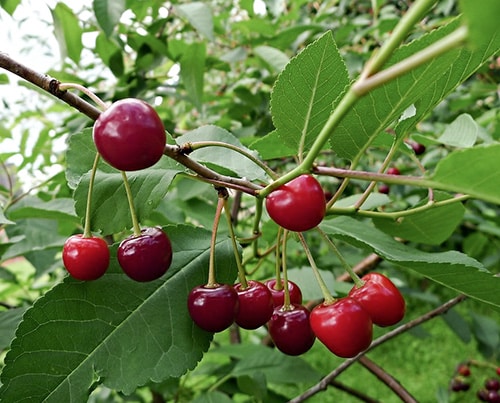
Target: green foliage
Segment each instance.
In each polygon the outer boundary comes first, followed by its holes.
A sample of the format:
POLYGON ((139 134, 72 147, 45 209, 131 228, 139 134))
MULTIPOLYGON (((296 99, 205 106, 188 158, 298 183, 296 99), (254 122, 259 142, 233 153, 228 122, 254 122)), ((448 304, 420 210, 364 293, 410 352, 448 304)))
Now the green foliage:
MULTIPOLYGON (((174 247, 174 262, 165 276, 150 283, 135 283, 122 273, 115 256, 119 241, 129 235, 133 225, 121 172, 99 161, 90 207, 90 228, 111 242, 112 264, 106 275, 93 282, 80 282, 65 276, 60 253, 66 237, 83 231, 91 171, 96 154, 90 120, 62 103, 43 98, 43 106, 19 110, 5 102, 10 115, 0 127, 0 143, 16 143, 16 152, 2 151, 0 169, 0 349, 6 351, 1 369, 0 401, 87 401, 122 401, 153 392, 156 399, 200 402, 249 401, 281 402, 291 399, 324 377, 339 361, 316 345, 310 355, 290 358, 267 346, 266 328, 250 333, 235 328, 216 336, 198 329, 189 318, 185 299, 193 287, 206 283, 211 252, 215 257, 217 281, 234 283, 238 269, 226 222, 220 224, 216 249, 210 247, 217 192, 222 187, 229 188, 229 201, 244 268, 255 280, 273 277, 278 228, 261 209, 263 198, 272 188, 305 172, 316 174, 332 203, 321 228, 344 256, 340 262, 314 230, 303 235, 330 290, 342 297, 352 285, 335 279, 343 278, 345 265, 367 264, 364 258, 372 259, 404 291, 409 309, 406 320, 410 322, 449 297, 464 293, 479 311, 466 315, 452 311, 443 317, 454 336, 493 365, 497 365, 499 342, 500 223, 498 219, 500 138, 498 87, 500 39, 497 23, 497 1, 488 0, 480 9, 469 0, 460 1, 461 17, 454 0, 430 8, 432 1, 418 0, 428 14, 418 16, 419 25, 402 27, 409 33, 387 57, 376 49, 391 41, 400 19, 413 11, 399 1, 346 2, 264 1, 265 9, 257 10, 253 1, 173 2, 168 9, 163 2, 94 0, 81 12, 61 2, 50 9, 62 63, 49 73, 59 81, 81 83, 106 101, 129 97, 142 98, 155 106, 169 133, 165 156, 150 169, 127 173, 138 219, 143 226, 164 225, 174 247), (461 33, 465 23, 471 36, 444 46, 442 41, 461 33), (424 155, 416 155, 409 146, 414 140, 427 146, 424 155), (380 176, 389 166, 397 166, 403 175, 380 176), (44 180, 31 189, 27 179, 41 174, 44 180), (373 190, 384 181, 391 187, 388 195, 373 190), (363 74, 373 61, 381 63, 381 70, 363 74), (227 334, 241 336, 241 343, 227 343, 227 334), (86 34, 95 35, 95 47, 82 40, 86 34), (95 55, 89 62, 83 52, 95 55)), ((287 264, 292 279, 299 279, 308 300, 321 296, 300 242, 292 234, 288 239, 287 264)), ((372 353, 377 359, 406 357, 427 342, 412 337, 412 342, 372 353)), ((453 367, 462 357, 458 346, 454 357, 447 349, 439 359, 453 367)), ((0 1, 0 6, 12 15, 21 1, 0 1)), ((366 388, 385 401, 379 384, 366 388)), ((10 79, 1 73, 0 85, 10 84, 10 79)), ((377 335, 387 335, 388 329, 376 329, 377 335)), ((33 83, 20 83, 33 93, 33 83)))

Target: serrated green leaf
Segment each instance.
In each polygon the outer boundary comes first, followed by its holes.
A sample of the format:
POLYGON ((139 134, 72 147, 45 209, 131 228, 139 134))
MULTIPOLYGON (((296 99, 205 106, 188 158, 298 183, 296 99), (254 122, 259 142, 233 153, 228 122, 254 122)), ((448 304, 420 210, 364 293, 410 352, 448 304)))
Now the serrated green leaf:
POLYGON ((205 43, 196 42, 191 44, 185 44, 180 62, 180 76, 190 100, 200 112, 201 111, 203 100, 203 88, 205 68, 206 51, 206 47, 205 43))
POLYGON ((493 144, 491 145, 479 146, 472 148, 454 151, 438 163, 434 173, 430 178, 434 185, 439 188, 466 194, 470 194, 474 197, 495 203, 500 205, 500 172, 498 169, 498 162, 500 159, 500 144, 493 144))
POLYGON ((482 0, 479 7, 477 1, 471 0, 460 0, 459 4, 464 16, 464 18, 468 28, 469 42, 472 47, 475 48, 483 46, 485 42, 489 41, 491 37, 498 36, 500 32, 500 29, 498 23, 498 17, 500 14, 500 3, 496 0, 482 0))
MULTIPOLYGON (((498 51, 500 36, 494 38, 486 45, 473 51, 463 48, 450 51, 436 58, 432 61, 372 91, 360 100, 347 114, 332 135, 330 142, 333 150, 337 152, 341 157, 353 159, 369 145, 381 131, 385 130, 391 123, 396 122, 408 107, 415 105, 415 115, 399 122, 396 127, 397 136, 403 136, 418 122, 425 116, 455 88, 487 61, 490 57, 498 51)), ((460 26, 460 21, 456 20, 441 28, 433 31, 412 42, 396 51, 388 66, 400 61, 425 48, 453 31, 460 26)))
POLYGON ((95 16, 100 27, 102 29, 106 36, 110 36, 119 21, 121 16, 126 9, 126 5, 125 0, 93 0, 93 8, 95 16))
MULTIPOLYGON (((122 175, 118 170, 112 173, 97 171, 92 195, 91 218, 91 227, 93 231, 100 231, 104 234, 116 233, 132 227, 132 223, 122 175)), ((156 164, 148 169, 126 173, 130 184, 137 216, 140 222, 148 218, 168 192, 170 184, 177 174, 182 171, 174 161, 164 157, 156 164)), ((83 175, 74 193, 75 209, 79 217, 85 216, 87 198, 90 174, 88 173, 83 175)))
POLYGON ((321 226, 325 232, 334 237, 339 238, 357 247, 366 249, 379 255, 386 260, 400 266, 411 269, 444 286, 500 309, 500 278, 493 275, 484 269, 483 265, 474 259, 455 251, 432 253, 421 251, 396 241, 393 238, 372 226, 349 217, 338 217, 332 220, 325 221, 321 226))
POLYGON ((76 221, 77 217, 74 208, 74 201, 69 198, 60 198, 51 200, 46 202, 36 197, 25 197, 10 210, 10 217, 16 220, 24 218, 30 218, 63 219, 76 221))
POLYGON ((479 131, 479 126, 469 114, 461 114, 451 123, 447 126, 441 136, 437 139, 440 143, 455 147, 468 148, 473 146, 477 139, 479 131))
POLYGON ((14 337, 15 332, 19 324, 26 309, 24 308, 14 308, 6 311, 0 312, 0 350, 6 350, 14 337))
POLYGON ((296 150, 284 144, 281 138, 276 130, 274 130, 265 136, 258 139, 251 144, 250 148, 257 151, 261 157, 265 160, 269 160, 274 159, 285 157, 290 157, 296 155, 296 150))
MULTIPOLYGON (((122 273, 115 258, 116 244, 113 249, 111 267, 102 278, 91 282, 79 282, 68 277, 41 298, 26 312, 6 357, 1 379, 0 401, 55 402, 86 401, 91 387, 95 383, 104 383, 107 387, 128 393, 151 381, 158 383, 171 377, 178 377, 195 366, 209 346, 212 335, 196 327, 189 316, 186 303, 188 294, 193 287, 205 283, 208 275, 209 249, 211 233, 199 228, 180 226, 165 228, 172 242, 174 253, 172 266, 164 277, 149 283, 136 283, 122 273)), ((218 241, 215 252, 218 281, 232 283, 237 273, 231 242, 226 239, 218 241)))
MULTIPOLYGON (((377 228, 393 236, 409 241, 434 245, 439 245, 451 236, 456 227, 461 223, 465 210, 464 206, 459 202, 428 209, 396 220, 388 218, 374 218, 373 221, 377 228)), ((449 199, 454 197, 440 192, 434 192, 434 201, 440 201, 449 199)), ((427 198, 414 207, 424 206, 428 202, 427 198)))
POLYGON ((62 59, 68 57, 77 64, 79 63, 81 53, 83 48, 82 39, 83 30, 80 26, 79 20, 68 5, 60 2, 51 11, 54 24, 55 33, 60 49, 62 59))
MULTIPOLYGON (((219 170, 224 170, 230 173, 236 174, 249 180, 266 180, 266 176, 262 169, 253 162, 236 151, 221 147, 206 147, 193 151, 189 156, 199 162, 211 165, 219 170)), ((240 141, 232 134, 226 130, 216 126, 210 125, 200 127, 181 136, 176 139, 177 144, 191 143, 207 141, 212 141, 230 144, 237 147, 258 158, 258 154, 242 145, 240 141)))
POLYGON ((292 59, 279 76, 273 88, 271 96, 271 111, 273 120, 277 133, 286 145, 300 153, 307 151, 327 120, 335 104, 336 100, 349 84, 349 79, 346 67, 334 41, 331 30, 307 47, 300 53, 292 59))
POLYGON ((192 2, 185 4, 179 4, 175 6, 176 12, 182 17, 188 20, 191 25, 201 34, 210 40, 214 40, 213 31, 213 22, 212 11, 209 6, 208 6, 202 2, 192 2))

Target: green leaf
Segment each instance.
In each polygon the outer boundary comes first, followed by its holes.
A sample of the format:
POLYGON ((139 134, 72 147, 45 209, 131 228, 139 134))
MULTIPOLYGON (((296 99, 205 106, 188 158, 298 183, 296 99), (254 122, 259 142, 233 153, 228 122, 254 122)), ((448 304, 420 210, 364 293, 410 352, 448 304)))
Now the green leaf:
POLYGON ((499 34, 498 16, 500 15, 500 3, 496 0, 482 0, 479 7, 477 1, 471 0, 460 0, 459 5, 463 13, 464 17, 469 33, 469 43, 474 48, 483 46, 485 42, 487 42, 493 37, 499 34))
POLYGON ((0 0, 0 5, 6 12, 12 16, 17 7, 21 2, 21 0, 0 0))
MULTIPOLYGON (((96 174, 92 197, 91 218, 91 228, 95 231, 100 230, 104 234, 110 234, 119 232, 132 226, 128 202, 121 173, 115 170, 115 172, 107 173, 99 171, 96 174)), ((127 173, 133 197, 136 213, 140 223, 148 218, 168 192, 171 182, 180 171, 178 166, 174 161, 167 158, 163 158, 152 167, 147 169, 127 173)), ((85 216, 87 198, 90 174, 85 174, 75 190, 74 195, 76 212, 80 218, 85 216)))
POLYGON ((432 280, 444 286, 500 309, 500 278, 492 275, 477 261, 461 253, 454 251, 431 253, 418 250, 398 242, 388 235, 367 224, 348 217, 338 217, 332 220, 325 221, 321 226, 325 232, 332 236, 343 240, 357 247, 366 249, 379 255, 386 260, 397 265, 411 269, 432 280))
MULTIPOLYGON (((440 244, 450 237, 454 230, 461 222, 465 212, 465 207, 459 202, 449 204, 424 210, 411 215, 402 217, 396 220, 389 218, 374 218, 373 221, 378 228, 394 237, 398 237, 408 241, 436 245, 440 244)), ((453 196, 440 192, 434 192, 434 201, 441 201, 453 198, 453 196)), ((425 206, 428 202, 427 198, 414 207, 425 206)))
POLYGON ((3 208, 0 207, 0 225, 12 224, 16 224, 14 222, 10 220, 5 216, 3 208))
POLYGON ((274 124, 278 134, 285 144, 299 153, 306 152, 319 133, 334 107, 336 100, 349 84, 349 79, 347 71, 333 38, 331 30, 307 47, 294 58, 290 62, 279 76, 274 86, 271 96, 271 111, 274 124))
MULTIPOLYGON (((358 102, 347 114, 332 135, 330 142, 333 149, 340 157, 352 159, 365 150, 367 146, 373 142, 377 135, 391 124, 397 121, 408 107, 414 104, 415 114, 399 122, 395 129, 398 136, 403 136, 421 120, 454 89, 489 59, 499 49, 498 38, 492 38, 490 43, 473 51, 465 48, 450 51, 436 58, 432 61, 372 91, 362 98, 358 102)), ((396 51, 388 66, 401 61, 415 53, 429 46, 459 27, 459 21, 455 20, 442 28, 435 30, 404 46, 396 51)))
MULTIPOLYGON (((262 169, 253 162, 236 151, 221 147, 205 147, 194 151, 189 155, 195 160, 215 168, 219 171, 236 174, 249 180, 266 180, 266 176, 262 169)), ((198 128, 176 138, 177 144, 181 145, 187 143, 191 143, 207 141, 212 141, 226 143, 237 147, 258 158, 258 154, 242 145, 236 137, 226 130, 216 126, 210 125, 206 125, 198 128)))
POLYGON ((276 129, 271 132, 263 137, 259 138, 253 142, 249 147, 257 151, 261 157, 265 160, 269 160, 274 159, 285 157, 290 157, 296 155, 296 150, 284 144, 276 129))
POLYGON ((15 332, 19 324, 26 309, 24 308, 14 308, 6 311, 0 312, 0 350, 6 350, 9 346, 13 338, 14 338, 15 332))
MULTIPOLYGON (((86 401, 91 387, 99 383, 127 394, 151 381, 157 383, 172 377, 178 377, 195 366, 209 346, 213 334, 201 330, 190 320, 186 303, 188 294, 192 288, 205 282, 208 274, 209 249, 211 233, 199 228, 180 226, 165 228, 172 242, 174 256, 171 268, 164 277, 153 282, 137 283, 125 276, 113 257, 109 271, 101 278, 91 282, 79 282, 68 277, 41 298, 26 312, 6 357, 1 379, 0 401, 62 402, 86 401)), ((225 239, 218 242, 215 252, 218 282, 233 283, 237 272, 231 242, 225 239)), ((114 245, 112 252, 117 253, 114 245)))
POLYGON ((213 22, 212 11, 209 6, 202 2, 191 2, 186 4, 179 4, 175 6, 175 10, 179 15, 187 20, 199 33, 203 35, 210 40, 214 40, 213 29, 213 22))
POLYGON ((234 400, 227 395, 221 392, 214 390, 216 391, 209 391, 205 392, 201 395, 192 400, 192 403, 232 403, 233 401, 234 400))
POLYGON ((278 49, 269 46, 261 45, 262 46, 257 46, 254 50, 255 55, 259 57, 267 66, 271 73, 277 73, 281 72, 289 61, 288 57, 285 53, 278 49))
POLYGON ((93 0, 93 8, 98 24, 108 38, 112 33, 115 27, 118 23, 122 14, 126 10, 126 5, 125 0, 93 0))
POLYGON ((112 38, 108 38, 105 34, 101 33, 96 38, 95 50, 104 63, 107 65, 115 76, 118 77, 122 76, 124 72, 124 63, 123 59, 122 50, 115 42, 112 38))
POLYGON ((196 42, 191 44, 185 44, 180 62, 180 76, 186 90, 191 101, 199 111, 201 111, 203 100, 203 90, 206 53, 206 47, 205 43, 196 42))
POLYGON ((500 172, 498 169, 498 162, 500 159, 500 144, 493 144, 491 145, 479 146, 472 148, 454 151, 438 163, 434 173, 430 178, 434 186, 443 189, 471 195, 478 198, 498 204, 500 204, 500 172))
POLYGON ((477 139, 479 131, 479 126, 469 114, 460 114, 453 122, 448 125, 442 134, 438 139, 440 143, 455 147, 459 147, 468 148, 473 146, 477 139))
POLYGON ((80 26, 79 20, 67 5, 59 2, 51 11, 54 24, 55 35, 59 45, 62 60, 64 60, 67 56, 77 64, 79 63, 81 53, 83 48, 82 39, 83 30, 80 26))
POLYGON ((74 201, 69 198, 63 198, 53 199, 46 202, 36 197, 26 197, 16 204, 14 209, 9 210, 11 218, 16 220, 24 218, 40 218, 53 219, 78 221, 80 220, 75 220, 77 217, 74 208, 74 201))

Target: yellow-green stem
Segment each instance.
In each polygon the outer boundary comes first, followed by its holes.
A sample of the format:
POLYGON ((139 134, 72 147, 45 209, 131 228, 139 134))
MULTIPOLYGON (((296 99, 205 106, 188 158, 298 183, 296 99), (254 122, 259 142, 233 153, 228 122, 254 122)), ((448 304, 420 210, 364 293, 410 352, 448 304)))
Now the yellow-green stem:
MULTIPOLYGON (((282 254, 281 262, 283 277, 283 287, 284 295, 283 310, 288 310, 292 309, 290 298, 290 295, 288 283, 287 262, 286 254, 287 248, 288 230, 284 229, 283 231, 281 252, 282 254)), ((280 282, 281 285, 281 279, 280 282)))
MULTIPOLYGON (((276 282, 274 288, 277 290, 282 290, 283 286, 281 278, 281 269, 282 265, 281 260, 282 262, 281 247, 280 249, 281 239, 283 234, 283 230, 281 226, 278 229, 276 245, 276 249, 275 270, 275 276, 276 282)), ((286 256, 282 257, 286 259, 286 256)))
POLYGON ((218 196, 223 199, 223 206, 229 230, 234 254, 237 266, 238 272, 239 281, 242 289, 248 288, 248 283, 246 279, 246 274, 241 260, 234 230, 230 211, 227 198, 218 196))
POLYGON ((133 228, 133 232, 135 236, 141 236, 141 230, 137 216, 134 204, 133 197, 130 185, 125 171, 121 171, 122 176, 125 190, 126 192, 132 222, 133 228))
POLYGON ((206 287, 215 287, 218 285, 216 281, 215 270, 215 251, 217 234, 220 221, 221 214, 224 206, 224 199, 219 196, 214 219, 212 230, 210 247, 209 264, 209 268, 208 279, 206 287))
POLYGON ((97 168, 100 158, 99 153, 96 153, 91 172, 89 180, 89 185, 86 204, 86 208, 83 237, 87 238, 92 236, 91 229, 91 202, 94 184, 97 168))
POLYGON ((302 245, 312 269, 323 296, 325 304, 329 304, 333 303, 336 299, 332 295, 329 290, 321 275, 313 257, 305 239, 302 233, 297 233, 300 241, 302 245))

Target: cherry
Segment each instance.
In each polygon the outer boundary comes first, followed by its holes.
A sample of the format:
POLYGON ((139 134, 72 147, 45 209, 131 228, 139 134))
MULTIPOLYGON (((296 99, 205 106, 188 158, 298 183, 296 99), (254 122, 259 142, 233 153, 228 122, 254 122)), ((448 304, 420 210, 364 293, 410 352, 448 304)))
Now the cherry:
POLYGON ((488 390, 493 390, 497 391, 500 390, 500 382, 498 379, 490 378, 485 381, 485 388, 488 390))
POLYGON ((380 184, 378 187, 378 192, 384 194, 388 194, 390 193, 390 189, 388 185, 386 184, 380 184))
POLYGON ((94 125, 93 132, 93 138, 97 149, 101 156, 114 168, 125 171, 132 171, 147 168, 155 164, 162 157, 166 141, 166 133, 162 122, 155 110, 148 104, 142 100, 127 98, 113 103, 107 110, 100 114, 94 125))
POLYGON ((500 367, 497 367, 495 371, 496 371, 496 374, 500 376, 500 367))
POLYGON ((380 273, 372 272, 362 277, 364 285, 360 287, 353 287, 349 293, 350 297, 356 300, 371 317, 374 324, 384 327, 393 325, 397 323, 404 317, 405 311, 405 301, 400 292, 390 279, 380 273))
POLYGON ((451 381, 450 385, 450 389, 455 392, 466 391, 470 389, 470 384, 466 382, 465 382, 459 378, 453 378, 451 381))
POLYGON ((96 237, 83 237, 83 235, 79 234, 69 237, 64 243, 62 255, 63 262, 66 269, 72 277, 81 280, 94 280, 102 276, 106 271, 109 265, 110 255, 107 243, 102 238, 96 237))
POLYGON ((386 173, 390 175, 400 175, 400 172, 398 168, 394 167, 389 167, 391 168, 388 168, 386 173))
POLYGON ((350 297, 346 297, 337 300, 332 303, 323 303, 317 306, 311 311, 310 318, 311 327, 317 338, 332 352, 336 355, 343 358, 349 358, 355 356, 369 347, 372 339, 372 321, 370 316, 357 301, 350 297))
POLYGON ((227 284, 216 284, 212 286, 207 285, 194 287, 189 294, 187 303, 190 316, 197 326, 204 330, 211 332, 219 332, 228 328, 234 321, 239 309, 239 301, 238 294, 232 286, 227 284))
POLYGON ((410 145, 416 155, 420 155, 426 152, 426 148, 423 144, 415 142, 411 142, 410 145))
POLYGON ((488 390, 487 393, 487 400, 485 401, 492 403, 500 403, 500 396, 496 390, 488 390))
POLYGON ((150 227, 142 230, 139 236, 133 235, 127 238, 120 243, 117 253, 118 261, 121 267, 126 274, 135 281, 144 282, 155 280, 163 275, 169 269, 172 259, 172 248, 171 243, 168 237, 162 229, 157 227, 150 227))
MULTIPOLYGON (((270 291, 273 299, 274 307, 278 307, 284 304, 284 282, 285 281, 281 280, 282 288, 281 290, 276 288, 276 279, 270 279, 265 282, 265 284, 270 291)), ((288 279, 288 286, 290 298, 290 303, 295 304, 302 304, 302 293, 298 285, 288 279)))
POLYGON ((478 393, 476 394, 477 398, 481 401, 487 402, 488 400, 488 392, 490 391, 483 389, 480 390, 476 392, 478 393))
POLYGON ((291 231, 301 232, 309 230, 315 227, 323 220, 326 210, 325 194, 319 182, 313 176, 304 174, 277 188, 266 197, 266 207, 270 217, 280 226, 291 231))
POLYGON ((287 306, 280 306, 275 309, 268 323, 268 327, 269 333, 276 347, 285 354, 294 356, 302 354, 308 351, 313 345, 315 340, 315 336, 311 328, 309 320, 310 313, 308 309, 302 305, 298 304, 291 304, 287 306))
POLYGON ((263 325, 269 321, 274 309, 273 298, 269 289, 261 282, 249 280, 247 288, 242 288, 242 284, 236 284, 234 287, 238 295, 239 303, 239 310, 235 319, 236 324, 245 329, 255 329, 263 325))
POLYGON ((457 366, 456 372, 460 375, 467 377, 471 375, 470 367, 466 364, 463 364, 463 363, 457 366))

